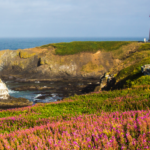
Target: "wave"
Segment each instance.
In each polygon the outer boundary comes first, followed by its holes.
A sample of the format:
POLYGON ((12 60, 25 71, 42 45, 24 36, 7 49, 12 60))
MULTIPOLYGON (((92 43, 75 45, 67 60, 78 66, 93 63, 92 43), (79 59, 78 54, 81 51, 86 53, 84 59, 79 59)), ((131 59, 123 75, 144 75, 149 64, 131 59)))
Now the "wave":
POLYGON ((15 93, 19 93, 19 91, 15 91, 10 89, 8 89, 8 93, 10 94, 15 93))
POLYGON ((37 94, 34 98, 34 100, 43 95, 41 94, 37 94))
POLYGON ((56 97, 58 95, 54 93, 50 95, 52 95, 52 97, 56 97))

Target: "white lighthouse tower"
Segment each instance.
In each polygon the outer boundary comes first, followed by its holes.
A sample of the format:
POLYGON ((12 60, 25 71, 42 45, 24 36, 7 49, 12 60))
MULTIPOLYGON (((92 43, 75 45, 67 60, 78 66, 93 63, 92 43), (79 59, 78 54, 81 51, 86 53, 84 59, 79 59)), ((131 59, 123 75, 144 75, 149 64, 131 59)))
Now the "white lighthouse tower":
MULTIPOLYGON (((148 42, 150 42, 150 28, 149 31, 149 38, 148 42)), ((149 16, 150 18, 150 15, 149 16)))
POLYGON ((149 37, 148 42, 150 42, 150 29, 149 32, 149 37))

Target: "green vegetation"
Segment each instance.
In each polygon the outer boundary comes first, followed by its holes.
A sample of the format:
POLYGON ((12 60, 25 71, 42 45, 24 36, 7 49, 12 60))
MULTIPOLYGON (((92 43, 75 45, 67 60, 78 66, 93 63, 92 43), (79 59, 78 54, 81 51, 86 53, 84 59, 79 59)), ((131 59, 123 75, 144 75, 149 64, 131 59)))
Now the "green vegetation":
POLYGON ((150 76, 144 76, 142 72, 141 71, 141 66, 145 65, 146 64, 150 64, 150 57, 146 57, 148 58, 143 58, 141 61, 137 62, 130 66, 121 70, 116 77, 117 81, 121 83, 122 85, 121 89, 123 87, 131 87, 141 85, 149 85, 150 83, 150 76))
POLYGON ((142 72, 141 71, 141 66, 145 65, 146 64, 150 64, 150 43, 145 43, 140 46, 135 53, 131 53, 128 57, 124 62, 124 66, 125 64, 126 66, 127 62, 131 64, 130 66, 123 69, 117 74, 116 79, 118 83, 117 84, 116 88, 124 88, 135 87, 141 85, 149 85, 150 83, 150 76, 144 76, 142 72))
POLYGON ((72 97, 64 99, 63 101, 54 103, 42 104, 37 105, 28 110, 27 109, 25 110, 21 109, 17 111, 16 110, 6 111, 0 112, 0 118, 4 117, 13 116, 18 116, 22 115, 26 118, 34 120, 36 120, 40 118, 59 117, 64 117, 68 115, 75 116, 75 115, 99 113, 103 111, 108 112, 118 111, 137 110, 145 110, 150 107, 150 99, 149 101, 150 95, 150 91, 149 87, 145 86, 141 87, 139 87, 134 89, 130 89, 118 90, 106 92, 106 91, 95 93, 84 95, 79 95, 81 96, 76 95, 72 97))
POLYGON ((45 45, 41 46, 41 48, 45 48, 51 46, 55 48, 56 48, 55 53, 59 55, 67 55, 74 54, 82 52, 91 52, 93 53, 98 51, 99 50, 111 51, 119 49, 121 46, 126 45, 132 42, 120 41, 110 41, 98 42, 94 42, 88 41, 86 42, 78 42, 62 43, 58 43, 45 45))
POLYGON ((139 51, 148 50, 150 50, 150 43, 145 43, 147 44, 143 44, 143 45, 139 47, 139 51))

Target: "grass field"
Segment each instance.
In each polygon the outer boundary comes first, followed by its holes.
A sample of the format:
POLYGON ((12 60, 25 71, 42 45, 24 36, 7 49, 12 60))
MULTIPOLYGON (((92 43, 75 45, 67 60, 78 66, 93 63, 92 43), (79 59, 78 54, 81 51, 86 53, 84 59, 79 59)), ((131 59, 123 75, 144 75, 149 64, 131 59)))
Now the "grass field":
POLYGON ((48 149, 109 149, 111 148, 116 149, 120 149, 124 146, 124 149, 133 149, 134 147, 138 149, 147 149, 150 145, 149 125, 150 117, 150 90, 149 86, 144 85, 133 89, 116 90, 107 92, 105 91, 90 94, 71 97, 59 102, 55 102, 48 104, 38 104, 34 106, 24 108, 1 111, 0 114, 0 149, 34 149, 48 149), (137 128, 133 127, 137 126, 137 128))
POLYGON ((90 42, 86 41, 88 42, 78 42, 62 43, 51 44, 40 46, 43 48, 45 48, 51 46, 55 48, 56 49, 55 52, 57 55, 69 55, 78 53, 83 52, 91 52, 93 53, 99 51, 97 50, 111 51, 119 49, 121 46, 126 45, 132 42, 116 41, 112 41, 108 42, 110 41, 98 42, 90 42))

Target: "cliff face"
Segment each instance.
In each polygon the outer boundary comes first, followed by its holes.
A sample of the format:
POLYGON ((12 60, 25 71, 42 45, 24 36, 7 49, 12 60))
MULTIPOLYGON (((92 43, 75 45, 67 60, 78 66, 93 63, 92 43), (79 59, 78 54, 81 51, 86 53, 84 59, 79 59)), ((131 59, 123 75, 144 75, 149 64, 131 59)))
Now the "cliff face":
POLYGON ((89 78, 89 77, 96 78, 103 74, 103 73, 108 71, 112 68, 116 66, 121 63, 121 60, 115 58, 113 53, 99 50, 95 53, 83 52, 78 54, 61 56, 55 54, 55 50, 53 47, 49 46, 48 48, 34 48, 21 50, 11 51, 13 50, 8 50, 0 51, 0 76, 14 76, 22 78, 32 78, 39 79, 65 77, 67 78, 72 77, 76 77, 76 78, 80 77, 89 78))
POLYGON ((0 99, 5 100, 6 100, 10 97, 9 96, 8 90, 5 84, 5 82, 4 84, 0 78, 0 99))

